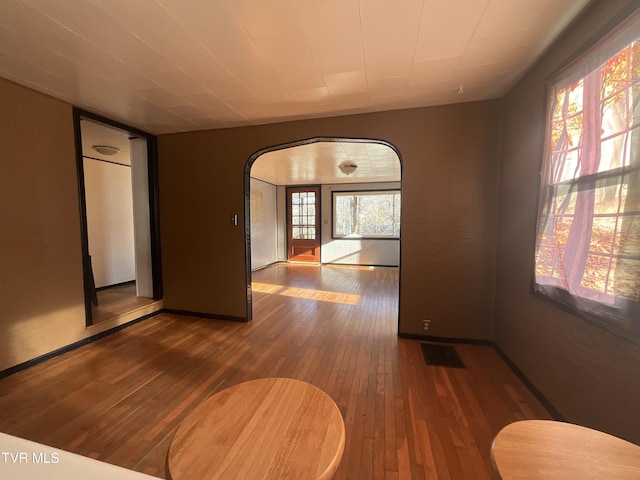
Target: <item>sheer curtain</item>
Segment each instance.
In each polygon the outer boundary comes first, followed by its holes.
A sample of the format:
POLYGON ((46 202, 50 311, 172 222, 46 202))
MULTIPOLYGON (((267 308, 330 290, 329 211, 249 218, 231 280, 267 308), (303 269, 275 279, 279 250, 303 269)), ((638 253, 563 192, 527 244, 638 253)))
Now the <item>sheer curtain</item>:
POLYGON ((640 10, 601 41, 552 79, 549 86, 546 147, 542 175, 541 196, 536 243, 534 291, 615 332, 640 342, 640 185, 640 10))

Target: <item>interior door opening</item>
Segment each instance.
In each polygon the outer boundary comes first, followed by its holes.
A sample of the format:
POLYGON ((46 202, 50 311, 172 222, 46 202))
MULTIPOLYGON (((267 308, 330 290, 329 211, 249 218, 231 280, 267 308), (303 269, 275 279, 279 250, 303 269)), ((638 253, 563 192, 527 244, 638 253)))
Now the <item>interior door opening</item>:
POLYGON ((321 256, 320 251, 320 187, 314 186, 307 186, 303 187, 287 187, 287 212, 288 250, 287 261, 292 262, 320 263, 321 256))
POLYGON ((157 211, 155 197, 157 179, 155 175, 155 137, 84 112, 75 111, 78 178, 81 215, 86 321, 87 326, 107 323, 118 325, 162 309, 162 295, 158 264, 157 211))
POLYGON ((281 263, 311 262, 322 265, 334 265, 400 268, 401 171, 402 165, 399 151, 391 144, 383 140, 329 137, 312 138, 264 148, 250 156, 245 166, 245 237, 247 304, 247 319, 252 319, 252 272, 281 263), (336 192, 359 194, 379 199, 381 192, 397 194, 398 198, 391 213, 374 208, 382 202, 369 202, 357 210, 356 227, 347 233, 336 227, 336 214, 342 215, 344 209, 335 203, 336 192))

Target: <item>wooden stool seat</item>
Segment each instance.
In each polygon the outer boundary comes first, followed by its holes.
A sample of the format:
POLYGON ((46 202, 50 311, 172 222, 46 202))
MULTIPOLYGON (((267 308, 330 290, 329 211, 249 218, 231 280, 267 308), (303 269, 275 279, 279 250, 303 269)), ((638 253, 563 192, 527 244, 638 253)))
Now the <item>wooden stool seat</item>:
POLYGON ((345 442, 344 422, 337 406, 327 394, 315 386, 298 380, 282 378, 269 378, 244 382, 221 391, 205 401, 186 417, 177 430, 169 448, 167 459, 167 475, 170 480, 247 479, 328 479, 333 476, 341 459, 345 442))
POLYGON ((544 420, 529 420, 512 423, 506 426, 496 435, 491 448, 492 461, 502 480, 548 479, 559 480, 607 480, 611 479, 622 480, 640 479, 640 447, 624 440, 602 432, 581 426, 568 423, 544 420))

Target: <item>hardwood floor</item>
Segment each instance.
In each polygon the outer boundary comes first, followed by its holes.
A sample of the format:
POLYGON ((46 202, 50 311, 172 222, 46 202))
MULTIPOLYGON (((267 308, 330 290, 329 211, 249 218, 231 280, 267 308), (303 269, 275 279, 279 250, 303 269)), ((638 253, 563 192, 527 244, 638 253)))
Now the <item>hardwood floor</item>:
POLYGON ((467 368, 453 369, 425 365, 418 341, 397 338, 398 270, 382 268, 344 268, 278 264, 254 273, 254 320, 247 324, 172 315, 163 313, 100 340, 0 380, 0 431, 161 477, 169 442, 181 419, 207 397, 221 389, 249 379, 277 376, 301 379, 322 388, 335 400, 345 418, 347 440, 343 458, 335 479, 487 479, 493 477, 489 455, 491 441, 500 428, 513 421, 526 418, 550 418, 548 414, 491 347, 467 345, 456 346, 467 368))
POLYGON ((119 324, 118 319, 122 319, 128 321, 162 309, 162 301, 158 301, 151 298, 138 297, 136 293, 136 286, 135 282, 125 284, 116 286, 97 291, 98 306, 92 305, 92 324, 95 325, 110 322, 119 324))

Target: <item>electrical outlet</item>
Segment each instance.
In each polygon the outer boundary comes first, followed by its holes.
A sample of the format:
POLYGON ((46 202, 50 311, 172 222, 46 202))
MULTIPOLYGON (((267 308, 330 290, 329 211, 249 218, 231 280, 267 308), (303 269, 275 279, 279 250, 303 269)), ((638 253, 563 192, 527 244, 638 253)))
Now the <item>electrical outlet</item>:
POLYGON ((425 331, 428 331, 430 328, 431 320, 425 319, 423 319, 423 327, 425 331))

